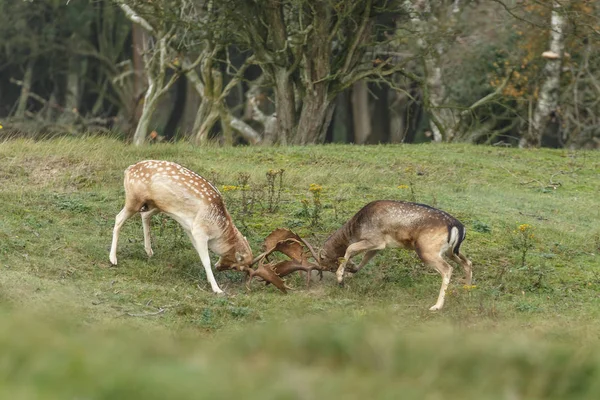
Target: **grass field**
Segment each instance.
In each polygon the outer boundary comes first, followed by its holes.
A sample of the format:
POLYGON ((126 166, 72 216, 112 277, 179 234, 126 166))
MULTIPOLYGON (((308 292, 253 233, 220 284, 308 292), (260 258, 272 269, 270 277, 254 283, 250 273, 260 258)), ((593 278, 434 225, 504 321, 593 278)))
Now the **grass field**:
POLYGON ((183 143, 134 148, 112 139, 90 138, 33 142, 21 140, 0 142, 0 397, 13 399, 228 398, 318 399, 323 398, 452 398, 495 399, 600 397, 600 209, 599 204, 600 152, 559 150, 523 150, 462 145, 326 146, 279 148, 194 148, 183 143), (172 220, 160 215, 153 217, 153 258, 145 256, 140 217, 129 220, 121 231, 117 267, 109 267, 108 255, 114 218, 123 205, 122 170, 141 159, 164 159, 181 163, 215 183, 222 192, 234 220, 257 254, 263 238, 276 227, 290 227, 317 247, 364 204, 375 199, 414 200, 446 210, 466 224, 468 237, 461 248, 474 263, 474 286, 464 288, 460 268, 456 268, 443 311, 427 311, 435 303, 441 279, 437 273, 422 266, 414 253, 390 249, 375 257, 368 266, 339 289, 332 274, 306 288, 300 275, 287 280, 296 289, 287 295, 255 282, 248 293, 238 272, 215 273, 227 296, 213 296, 197 256, 183 231, 172 220))

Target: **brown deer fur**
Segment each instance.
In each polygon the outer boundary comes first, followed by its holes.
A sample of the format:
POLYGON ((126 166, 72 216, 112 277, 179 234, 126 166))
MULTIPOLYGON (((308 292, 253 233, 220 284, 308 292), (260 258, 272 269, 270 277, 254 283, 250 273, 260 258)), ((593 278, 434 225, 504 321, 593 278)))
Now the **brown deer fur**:
POLYGON ((163 212, 175 219, 183 228, 190 238, 201 259, 209 282, 214 292, 221 293, 210 266, 209 249, 221 256, 216 267, 239 269, 249 268, 253 261, 251 249, 245 237, 241 234, 232 221, 219 192, 212 184, 194 172, 175 163, 164 161, 147 160, 128 167, 125 172, 124 183, 126 198, 124 207, 116 217, 110 254, 111 264, 117 265, 116 253, 119 231, 124 222, 139 211, 142 218, 145 249, 149 257, 153 255, 150 239, 150 220, 152 215, 163 212))
POLYGON ((472 262, 459 252, 460 246, 465 237, 465 227, 457 220, 446 212, 421 204, 408 202, 383 200, 372 202, 366 205, 347 222, 327 239, 319 255, 319 264, 330 271, 336 270, 338 283, 342 284, 346 267, 351 272, 358 272, 378 251, 388 247, 399 247, 415 250, 420 259, 427 265, 436 269, 442 275, 442 283, 437 303, 429 309, 438 310, 443 307, 445 294, 452 272, 452 267, 443 259, 444 255, 461 265, 464 269, 467 285, 471 285, 472 275, 472 262), (354 255, 365 253, 358 267, 354 268, 350 260, 354 255))

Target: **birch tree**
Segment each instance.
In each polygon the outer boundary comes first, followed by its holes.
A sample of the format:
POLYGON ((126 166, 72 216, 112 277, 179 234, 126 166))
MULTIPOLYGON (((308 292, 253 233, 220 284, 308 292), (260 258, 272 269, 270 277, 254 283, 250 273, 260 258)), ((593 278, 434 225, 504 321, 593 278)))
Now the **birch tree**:
POLYGON ((566 20, 562 12, 562 5, 557 1, 553 1, 553 8, 551 13, 549 49, 541 55, 547 60, 543 73, 545 79, 539 91, 539 94, 533 118, 530 122, 532 128, 525 132, 519 142, 519 147, 539 147, 540 145, 542 136, 550 121, 557 112, 560 90, 560 83, 562 60, 564 52, 564 32, 566 20))

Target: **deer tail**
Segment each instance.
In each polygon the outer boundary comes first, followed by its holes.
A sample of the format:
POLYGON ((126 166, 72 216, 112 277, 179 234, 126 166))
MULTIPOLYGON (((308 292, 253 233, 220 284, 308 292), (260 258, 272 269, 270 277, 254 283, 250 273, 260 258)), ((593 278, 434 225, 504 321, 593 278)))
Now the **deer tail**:
POLYGON ((449 230, 449 236, 448 243, 454 254, 458 255, 461 244, 465 238, 466 234, 466 231, 463 225, 460 222, 456 221, 448 226, 449 230))

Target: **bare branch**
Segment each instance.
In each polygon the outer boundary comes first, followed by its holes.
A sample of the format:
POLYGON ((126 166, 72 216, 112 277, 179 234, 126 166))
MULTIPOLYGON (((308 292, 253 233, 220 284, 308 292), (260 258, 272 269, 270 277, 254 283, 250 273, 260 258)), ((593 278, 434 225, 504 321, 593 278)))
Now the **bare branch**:
POLYGON ((486 104, 492 101, 497 97, 502 94, 506 86, 510 80, 513 72, 512 68, 508 74, 504 81, 497 87, 495 91, 478 100, 470 106, 461 112, 461 117, 467 114, 473 112, 477 108, 486 104))
POLYGON ((341 69, 342 74, 348 73, 352 65, 355 54, 358 47, 363 38, 367 25, 368 25, 372 2, 371 0, 367 0, 362 20, 359 28, 349 49, 343 66, 341 69))
POLYGON ((255 63, 255 57, 251 56, 245 60, 244 64, 240 67, 236 73, 231 79, 227 85, 223 89, 221 94, 218 99, 218 101, 223 101, 225 98, 234 87, 237 86, 242 79, 245 72, 249 66, 255 63))
POLYGON ((249 125, 243 121, 237 118, 230 114, 230 126, 235 130, 250 143, 254 145, 259 144, 262 139, 258 133, 249 125))
POLYGON ((131 21, 140 25, 149 32, 153 32, 155 31, 151 25, 143 18, 136 13, 133 9, 126 4, 121 1, 123 0, 117 0, 118 5, 122 9, 125 14, 131 21))

